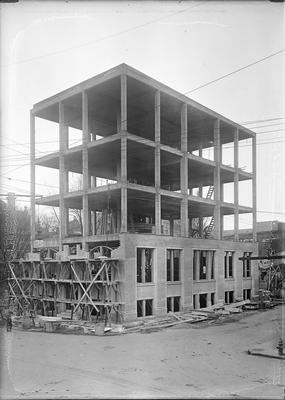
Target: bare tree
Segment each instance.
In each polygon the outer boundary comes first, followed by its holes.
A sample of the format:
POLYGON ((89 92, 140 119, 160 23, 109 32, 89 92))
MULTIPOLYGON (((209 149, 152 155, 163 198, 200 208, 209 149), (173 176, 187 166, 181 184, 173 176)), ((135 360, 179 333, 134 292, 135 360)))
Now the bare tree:
POLYGON ((38 219, 37 228, 38 233, 42 234, 44 236, 54 235, 54 234, 58 233, 59 225, 59 220, 56 214, 52 214, 44 213, 40 215, 39 215, 38 219))
POLYGON ((27 208, 23 209, 19 209, 11 207, 7 205, 3 202, 1 202, 1 218, 0 227, 1 231, 0 254, 0 259, 5 262, 12 259, 24 257, 30 248, 30 214, 27 208))

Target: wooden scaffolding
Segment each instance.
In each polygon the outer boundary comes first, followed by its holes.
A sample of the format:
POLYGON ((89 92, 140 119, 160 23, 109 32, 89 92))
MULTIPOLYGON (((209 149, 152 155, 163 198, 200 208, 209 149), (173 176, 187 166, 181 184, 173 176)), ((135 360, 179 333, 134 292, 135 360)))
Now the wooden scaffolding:
POLYGON ((70 319, 82 319, 96 322, 104 320, 106 324, 123 322, 121 297, 120 292, 120 272, 118 259, 100 256, 92 259, 72 259, 65 261, 53 259, 47 259, 36 261, 15 260, 9 263, 10 276, 8 281, 10 296, 17 304, 18 311, 22 313, 29 312, 49 316, 56 316, 69 313, 70 319))

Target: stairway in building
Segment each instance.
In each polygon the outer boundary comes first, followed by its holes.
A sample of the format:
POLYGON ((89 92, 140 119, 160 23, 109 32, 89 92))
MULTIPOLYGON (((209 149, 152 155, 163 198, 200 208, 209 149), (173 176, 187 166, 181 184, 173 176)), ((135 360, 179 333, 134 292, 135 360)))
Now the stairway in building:
POLYGON ((208 192, 206 196, 207 199, 211 199, 214 192, 214 186, 209 186, 208 192))
POLYGON ((204 232, 204 237, 207 238, 210 236, 213 230, 214 226, 214 217, 212 217, 210 223, 205 227, 204 232))

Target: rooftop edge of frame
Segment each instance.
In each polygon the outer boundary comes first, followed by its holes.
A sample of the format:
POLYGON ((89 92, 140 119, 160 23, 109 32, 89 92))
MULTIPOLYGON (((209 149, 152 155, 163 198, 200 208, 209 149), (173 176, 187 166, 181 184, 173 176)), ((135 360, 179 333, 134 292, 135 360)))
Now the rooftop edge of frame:
POLYGON ((111 79, 124 74, 145 84, 165 94, 175 98, 175 99, 211 116, 248 134, 252 137, 256 137, 256 133, 245 127, 229 119, 201 104, 181 93, 134 68, 124 63, 122 63, 108 70, 94 76, 56 94, 41 101, 34 104, 31 113, 37 116, 37 112, 38 112, 48 107, 65 100, 72 96, 73 96, 111 79))

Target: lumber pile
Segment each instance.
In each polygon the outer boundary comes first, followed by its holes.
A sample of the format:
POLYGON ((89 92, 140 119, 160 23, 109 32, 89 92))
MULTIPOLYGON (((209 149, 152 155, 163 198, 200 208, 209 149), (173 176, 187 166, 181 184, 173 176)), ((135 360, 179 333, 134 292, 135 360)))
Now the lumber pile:
POLYGON ((227 305, 220 303, 201 309, 185 312, 168 312, 167 316, 153 318, 137 321, 134 323, 125 324, 125 333, 132 333, 136 332, 147 333, 174 326, 185 324, 187 325, 202 322, 207 322, 210 324, 221 318, 223 318, 233 314, 241 313, 245 305, 249 305, 251 300, 245 300, 227 305))
POLYGON ((167 316, 163 317, 154 318, 149 320, 143 321, 138 325, 133 326, 129 327, 125 327, 125 332, 128 333, 135 332, 148 333, 154 331, 183 324, 191 324, 208 320, 208 316, 196 314, 192 312, 186 313, 180 313, 182 312, 177 313, 169 312, 167 316))

